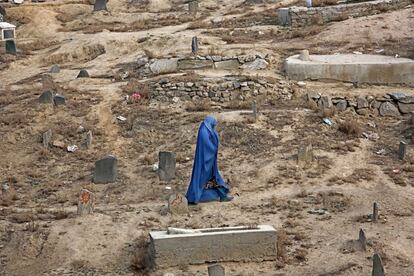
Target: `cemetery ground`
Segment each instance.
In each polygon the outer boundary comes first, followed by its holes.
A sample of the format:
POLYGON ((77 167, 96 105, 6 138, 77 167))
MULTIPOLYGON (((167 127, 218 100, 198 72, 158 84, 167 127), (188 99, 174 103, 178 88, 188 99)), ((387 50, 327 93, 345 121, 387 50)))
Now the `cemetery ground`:
POLYGON ((92 6, 86 1, 60 1, 26 4, 7 8, 8 20, 16 24, 18 56, 0 54, 0 173, 0 275, 162 275, 167 272, 184 275, 207 274, 207 265, 190 265, 147 271, 144 250, 148 232, 169 227, 198 228, 267 224, 274 226, 278 232, 276 261, 222 263, 228 275, 371 275, 373 253, 381 255, 388 275, 412 275, 414 264, 414 153, 412 149, 413 123, 409 116, 383 117, 372 111, 360 116, 351 109, 340 113, 333 107, 322 109, 307 98, 309 93, 333 96, 377 96, 399 91, 414 96, 414 88, 403 85, 388 86, 316 81, 300 85, 285 78, 281 71, 283 59, 304 49, 320 54, 359 51, 370 54, 382 48, 385 54, 413 58, 413 8, 299 29, 285 28, 272 24, 280 3, 269 1, 203 1, 196 16, 188 15, 186 5, 165 0, 131 1, 110 0, 107 12, 92 13, 92 6), (185 193, 190 179, 199 124, 207 114, 214 114, 219 121, 218 130, 220 137, 219 166, 223 176, 229 180, 235 200, 224 203, 216 202, 189 206, 189 214, 173 215, 168 212, 167 199, 173 193, 185 193), (272 86, 268 95, 256 97, 259 113, 255 121, 251 109, 252 99, 235 99, 225 103, 177 100, 164 102, 151 99, 152 83, 166 79, 192 83, 201 78, 220 78, 231 75, 251 80, 266 79, 272 86), (195 34, 200 40, 199 53, 213 55, 245 55, 259 52, 267 55, 269 66, 264 70, 200 70, 141 77, 134 75, 137 57, 159 58, 191 54, 191 39, 195 34), (116 156, 118 163, 118 177, 114 183, 93 184, 94 162, 109 154, 116 156), (175 152, 177 160, 176 178, 169 182, 161 182, 153 168, 158 162, 158 153, 165 150, 175 152), (79 193, 83 187, 94 194, 94 213, 81 216, 77 214, 79 193), (39 104, 39 96, 48 89, 65 95, 65 105, 39 104), (297 164, 298 149, 312 144, 313 154, 312 162, 297 164), (368 239, 366 252, 355 245, 360 229, 364 230, 368 239), (399 160, 398 149, 402 137, 409 139, 408 150, 404 160, 399 160), (141 91, 142 99, 133 103, 124 99, 134 91, 141 91), (373 202, 379 205, 379 219, 375 224, 371 218, 373 202), (42 134, 50 130, 53 135, 45 148, 42 142, 42 134), (76 78, 81 68, 89 72, 91 78, 76 78), (47 73, 54 63, 61 67, 58 73, 47 73), (88 130, 93 134, 90 145, 86 143, 88 130), (67 152, 67 146, 77 145, 77 151, 67 152), (331 126, 322 122, 325 117, 334 122, 331 126))

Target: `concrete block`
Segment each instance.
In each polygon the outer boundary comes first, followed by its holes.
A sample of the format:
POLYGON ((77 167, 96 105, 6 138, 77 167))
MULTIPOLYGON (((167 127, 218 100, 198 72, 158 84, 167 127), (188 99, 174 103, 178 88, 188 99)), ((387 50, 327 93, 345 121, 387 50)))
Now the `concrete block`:
POLYGON ((201 264, 214 262, 233 261, 253 261, 276 260, 277 246, 276 248, 277 232, 273 227, 268 225, 259 225, 254 228, 242 227, 213 228, 205 229, 194 229, 193 233, 179 234, 170 234, 166 231, 158 231, 150 232, 151 243, 149 248, 150 258, 154 267, 164 267, 193 264, 201 264))
POLYGON ((326 79, 360 83, 379 84, 414 84, 414 60, 405 58, 395 58, 390 56, 374 55, 338 54, 340 55, 310 55, 310 61, 302 61, 297 54, 286 59, 285 64, 285 70, 290 79, 296 80, 317 79, 326 79))

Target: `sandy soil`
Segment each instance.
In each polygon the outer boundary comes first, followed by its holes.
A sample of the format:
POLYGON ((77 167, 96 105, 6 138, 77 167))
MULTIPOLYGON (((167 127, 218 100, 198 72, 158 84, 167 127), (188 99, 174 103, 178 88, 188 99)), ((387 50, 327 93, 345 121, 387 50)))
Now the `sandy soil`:
MULTIPOLYGON (((260 23, 274 17, 276 1, 259 1, 251 7, 241 1, 217 0, 202 1, 198 16, 189 16, 183 2, 166 0, 132 1, 110 0, 107 12, 92 13, 93 8, 88 1, 59 0, 45 3, 27 3, 7 8, 10 21, 17 25, 19 54, 14 58, 1 53, 0 86, 0 183, 0 275, 162 275, 167 272, 192 276, 198 271, 207 276, 207 266, 183 266, 146 272, 139 257, 139 244, 149 231, 173 226, 193 228, 261 224, 271 224, 278 230, 278 261, 257 263, 222 263, 229 275, 370 275, 374 251, 381 253, 388 275, 413 276, 414 262, 414 183, 414 154, 410 145, 407 158, 401 162, 397 155, 399 139, 413 128, 407 118, 362 117, 351 113, 330 114, 335 125, 328 127, 322 123, 322 113, 308 109, 303 97, 308 91, 336 95, 375 95, 398 91, 414 94, 414 88, 403 86, 377 86, 363 85, 357 88, 345 83, 308 82, 305 88, 296 87, 294 101, 262 102, 259 120, 253 123, 249 112, 241 105, 226 109, 217 106, 196 112, 187 111, 186 103, 170 104, 145 101, 128 105, 124 100, 127 82, 117 77, 123 64, 134 62, 148 50, 158 56, 189 54, 191 37, 199 35, 201 54, 213 50, 225 56, 259 51, 268 54, 272 62, 268 70, 241 73, 283 80, 281 65, 284 58, 306 48, 313 53, 360 52, 371 53, 383 48, 385 54, 414 57, 413 39, 414 23, 413 8, 298 30, 260 23), (218 116, 221 141, 219 164, 223 175, 231 180, 233 191, 239 193, 232 202, 202 204, 190 207, 190 216, 173 216, 164 212, 170 193, 185 192, 190 178, 198 125, 210 112, 218 116), (115 154, 119 160, 119 179, 113 184, 92 184, 94 162, 106 154, 115 154), (170 183, 160 182, 152 167, 160 150, 171 150, 177 153, 177 178, 170 183), (75 215, 80 188, 87 188, 95 193, 95 213, 82 217, 75 215), (66 106, 52 107, 38 104, 37 98, 45 89, 54 89, 66 95, 66 106), (295 160, 298 146, 313 144, 316 158, 308 168, 299 168, 295 160), (41 133, 52 129, 53 140, 80 146, 74 154, 58 147, 42 148, 41 133), (367 251, 359 251, 352 246, 360 228, 365 230, 369 241, 367 251), (380 205, 380 221, 376 223, 366 221, 375 200, 380 205), (92 148, 83 146, 85 132, 77 131, 80 125, 94 134, 92 148), (359 131, 354 135, 340 131, 340 125, 350 120, 359 131), (381 137, 375 141, 364 139, 360 131, 374 131, 381 137), (59 64, 61 71, 48 78, 42 77, 53 64, 59 64), (94 78, 75 79, 81 68, 86 68, 94 78), (310 210, 324 208, 325 214, 312 214, 310 210), (126 123, 116 120, 118 114, 127 117, 126 123), (200 28, 189 28, 197 22, 200 28), (375 154, 383 148, 384 154, 375 154), (213 21, 220 17, 220 24, 213 21)), ((198 71, 200 76, 221 77, 228 73, 217 71, 198 71)), ((285 80, 280 89, 293 84, 285 80)), ((137 82, 152 82, 151 77, 137 82)))

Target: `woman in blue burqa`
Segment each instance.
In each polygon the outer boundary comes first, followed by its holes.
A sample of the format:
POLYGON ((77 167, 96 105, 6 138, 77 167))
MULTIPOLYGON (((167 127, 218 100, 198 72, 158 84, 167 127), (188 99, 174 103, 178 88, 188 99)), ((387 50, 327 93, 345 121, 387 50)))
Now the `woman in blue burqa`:
POLYGON ((217 159, 219 144, 219 137, 216 130, 217 120, 211 116, 207 116, 200 126, 198 132, 195 156, 192 173, 191 181, 188 188, 186 196, 189 203, 196 204, 199 202, 219 201, 230 201, 234 197, 228 196, 229 188, 218 171, 217 159))

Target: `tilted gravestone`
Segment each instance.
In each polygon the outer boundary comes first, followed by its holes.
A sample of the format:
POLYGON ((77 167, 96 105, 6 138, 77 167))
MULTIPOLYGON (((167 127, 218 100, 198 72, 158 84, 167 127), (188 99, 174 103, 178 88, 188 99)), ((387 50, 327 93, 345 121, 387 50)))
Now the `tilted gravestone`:
POLYGON ((94 11, 108 10, 107 9, 107 5, 106 7, 107 1, 108 0, 96 0, 94 6, 94 11))
POLYGON ((54 101, 54 96, 53 92, 49 91, 44 91, 46 92, 43 92, 39 98, 39 103, 50 104, 52 104, 54 101))
POLYGON ((358 241, 360 245, 360 246, 363 251, 366 251, 367 242, 365 232, 361 229, 360 228, 358 241))
POLYGON ((176 154, 172 152, 159 152, 159 169, 158 171, 159 175, 159 179, 162 181, 170 181, 175 178, 176 162, 176 154))
POLYGON ((52 134, 52 130, 50 128, 49 130, 44 133, 43 132, 42 139, 43 147, 48 148, 50 143, 51 143, 52 134))
POLYGON ((63 95, 57 94, 56 94, 53 99, 54 103, 56 106, 61 105, 65 105, 65 97, 63 95))
POLYGON ((381 257, 377 254, 374 254, 373 257, 373 263, 372 276, 385 276, 385 272, 381 257))
POLYGON ((404 141, 400 141, 399 150, 399 158, 400 160, 404 160, 407 150, 407 143, 404 141))
POLYGON ((116 157, 112 155, 109 155, 95 162, 94 183, 98 183, 102 184, 111 183, 115 182, 118 174, 118 161, 116 157))
POLYGON ((17 52, 16 45, 14 40, 8 40, 6 41, 5 42, 6 53, 8 54, 12 54, 15 55, 17 52))
POLYGON ((195 54, 198 52, 198 40, 197 36, 193 36, 195 37, 192 37, 192 42, 191 46, 192 50, 192 53, 195 54))
POLYGON ((60 72, 60 68, 58 64, 57 66, 56 64, 54 65, 50 68, 49 73, 58 73, 60 72))
POLYGON ((78 78, 88 78, 90 77, 88 71, 84 69, 80 70, 80 71, 77 77, 78 78))
POLYGON ((78 215, 88 214, 93 213, 94 205, 94 198, 93 193, 86 189, 81 189, 79 196, 77 212, 78 215))
POLYGON ((213 264, 208 266, 208 275, 211 276, 225 276, 225 271, 224 267, 219 264, 213 264))
POLYGON ((173 194, 169 197, 168 204, 168 210, 169 210, 171 214, 177 215, 181 215, 188 214, 189 212, 188 207, 188 203, 186 197, 181 194, 177 193, 178 194, 173 194))

